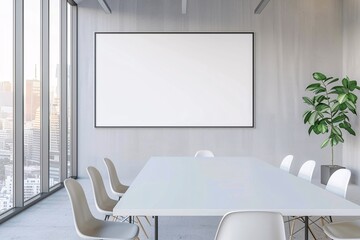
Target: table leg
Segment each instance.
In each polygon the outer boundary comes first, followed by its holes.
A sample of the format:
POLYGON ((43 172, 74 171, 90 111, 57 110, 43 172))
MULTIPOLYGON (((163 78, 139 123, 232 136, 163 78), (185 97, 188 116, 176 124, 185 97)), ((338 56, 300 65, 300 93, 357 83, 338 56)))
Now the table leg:
POLYGON ((304 220, 305 226, 305 240, 308 240, 308 236, 309 226, 309 221, 308 216, 305 216, 304 220))
POLYGON ((158 216, 155 216, 155 227, 154 225, 155 229, 155 240, 158 240, 158 216))

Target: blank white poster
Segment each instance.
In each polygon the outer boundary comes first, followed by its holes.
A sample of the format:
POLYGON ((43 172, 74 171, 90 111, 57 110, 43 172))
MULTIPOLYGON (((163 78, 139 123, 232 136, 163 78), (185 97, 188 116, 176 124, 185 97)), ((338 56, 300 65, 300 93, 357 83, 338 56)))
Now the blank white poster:
POLYGON ((95 127, 253 127, 253 68, 253 33, 95 33, 95 127))

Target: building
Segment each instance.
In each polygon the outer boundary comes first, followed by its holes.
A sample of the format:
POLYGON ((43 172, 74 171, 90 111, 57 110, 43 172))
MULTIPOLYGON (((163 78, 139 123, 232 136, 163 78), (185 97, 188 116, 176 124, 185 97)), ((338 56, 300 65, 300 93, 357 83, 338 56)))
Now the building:
POLYGON ((32 80, 26 80, 25 83, 25 121, 31 121, 35 120, 35 117, 37 112, 40 107, 40 98, 41 100, 40 91, 40 80, 34 79, 32 80))

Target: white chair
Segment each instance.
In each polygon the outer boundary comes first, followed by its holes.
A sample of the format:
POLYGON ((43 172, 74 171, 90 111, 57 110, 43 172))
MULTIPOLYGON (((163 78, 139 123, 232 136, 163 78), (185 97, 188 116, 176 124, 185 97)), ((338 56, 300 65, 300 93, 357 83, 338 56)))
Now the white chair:
POLYGON ((293 155, 289 155, 285 156, 280 165, 280 169, 281 169, 287 172, 290 172, 290 168, 293 160, 293 155))
POLYGON ((219 225, 216 235, 215 240, 258 240, 286 240, 283 218, 280 213, 268 212, 232 212, 225 215, 222 219, 219 225))
MULTIPOLYGON (((118 201, 111 199, 108 195, 104 184, 103 179, 99 171, 94 167, 91 166, 86 169, 91 180, 96 206, 97 210, 102 213, 105 214, 105 220, 108 220, 110 216, 113 216, 113 210, 118 201)), ((142 230, 148 239, 148 237, 147 233, 145 230, 141 222, 137 216, 135 217, 139 224, 142 230)))
POLYGON ((347 169, 340 169, 336 171, 330 176, 330 177, 326 186, 326 190, 327 190, 344 198, 346 198, 346 195, 349 182, 351 175, 351 171, 347 169))
POLYGON ((327 225, 326 224, 323 228, 324 233, 330 238, 336 240, 360 240, 360 220, 356 220, 358 221, 345 222, 331 223, 327 225))
POLYGON ((195 157, 215 157, 215 156, 212 151, 208 150, 200 150, 195 153, 195 157))
POLYGON ((83 238, 94 239, 109 239, 128 240, 132 239, 135 240, 139 240, 138 236, 139 230, 138 226, 134 224, 104 221, 97 219, 91 214, 85 194, 81 185, 75 180, 70 178, 65 180, 64 184, 69 196, 72 208, 76 230, 79 236, 83 238))
MULTIPOLYGON (((330 177, 326 186, 326 190, 335 194, 341 197, 346 198, 346 195, 348 186, 351 176, 351 171, 347 169, 340 169, 336 171, 330 176, 330 177)), ((323 221, 332 222, 332 218, 333 217, 329 216, 329 221, 324 217, 321 217, 321 220, 323 221)), ((322 221, 322 226, 323 224, 324 223, 322 221)))
POLYGON ((112 193, 118 196, 120 201, 120 199, 125 192, 126 192, 129 187, 125 185, 122 184, 119 180, 116 169, 113 163, 110 159, 106 158, 104 158, 105 165, 106 165, 109 177, 110 185, 112 193))
MULTIPOLYGON (((116 169, 112 161, 108 158, 104 158, 104 162, 107 168, 107 171, 109 176, 110 186, 112 193, 118 196, 120 200, 124 193, 128 190, 129 186, 123 185, 120 181, 118 177, 116 169)), ((151 226, 150 220, 149 220, 147 216, 144 216, 144 217, 150 226, 151 226)), ((145 236, 146 235, 147 235, 145 231, 144 229, 145 236)), ((138 220, 140 224, 141 224, 140 220, 138 220)), ((141 227, 143 226, 141 225, 140 225, 141 227)))
POLYGON ((110 216, 113 216, 113 209, 117 203, 117 201, 110 198, 107 193, 105 187, 103 180, 99 171, 94 167, 89 166, 87 169, 88 174, 90 178, 92 185, 95 202, 96 207, 99 212, 105 215, 105 220, 109 219, 110 216))
POLYGON ((316 162, 312 160, 308 160, 302 165, 298 173, 298 177, 299 177, 310 182, 311 182, 313 174, 316 164, 316 162))
MULTIPOLYGON (((312 180, 313 173, 316 165, 316 162, 312 160, 308 160, 302 165, 299 171, 297 176, 307 181, 311 182, 312 180)), ((304 222, 304 218, 302 217, 295 217, 291 219, 289 216, 287 222, 289 223, 290 235, 290 239, 292 239, 295 233, 294 232, 295 224, 296 220, 298 220, 302 222, 304 222), (292 222, 291 226, 290 227, 290 222, 292 222)), ((310 228, 310 232, 314 237, 314 233, 313 233, 310 228)))
MULTIPOLYGON (((345 198, 351 174, 350 170, 346 169, 340 169, 336 171, 335 171, 330 177, 326 186, 326 190, 327 190, 341 197, 345 198)), ((332 222, 332 218, 333 217, 329 216, 327 217, 320 217, 315 220, 312 221, 312 224, 314 224, 320 228, 321 228, 317 223, 320 219, 323 226, 325 221, 328 223, 332 222)), ((291 232, 291 236, 292 236, 293 228, 292 228, 291 232)), ((313 234, 312 230, 311 233, 313 234)))

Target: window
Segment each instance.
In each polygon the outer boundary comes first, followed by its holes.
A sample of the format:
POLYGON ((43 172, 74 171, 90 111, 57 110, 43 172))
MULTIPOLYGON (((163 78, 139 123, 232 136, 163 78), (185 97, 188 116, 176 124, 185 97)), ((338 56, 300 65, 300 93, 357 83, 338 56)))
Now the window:
POLYGON ((41 0, 26 0, 24 3, 24 199, 25 201, 40 193, 40 129, 41 119, 40 104, 41 100, 40 77, 40 57, 41 51, 40 47, 41 39, 41 17, 40 13, 41 7, 41 0))
POLYGON ((63 185, 57 184, 64 180, 67 170, 69 176, 77 177, 73 169, 76 165, 76 154, 74 145, 76 141, 76 126, 74 117, 76 94, 76 64, 74 60, 76 55, 76 43, 75 39, 77 6, 74 1, 51 0, 47 1, 37 0, 2 0, 0 11, 0 26, 2 35, 0 47, 0 224, 39 200, 47 196, 63 185))
POLYGON ((77 7, 69 3, 67 3, 67 62, 67 176, 69 177, 76 176, 76 166, 75 162, 76 158, 76 131, 74 125, 76 121, 76 114, 73 112, 76 112, 76 58, 77 24, 77 18, 76 20, 77 12, 77 7))
POLYGON ((49 186, 51 187, 60 182, 60 154, 61 142, 60 124, 61 94, 60 90, 61 86, 60 82, 61 77, 60 70, 60 50, 61 52, 60 39, 61 28, 60 21, 60 11, 61 9, 60 0, 51 0, 49 3, 49 51, 49 92, 50 90, 49 99, 49 169, 49 186))
POLYGON ((72 120, 71 113, 72 110, 71 105, 72 101, 71 97, 72 89, 71 85, 72 83, 72 66, 73 68, 72 59, 72 25, 73 21, 72 20, 72 14, 73 8, 68 2, 67 4, 67 104, 68 102, 67 109, 67 118, 68 116, 67 123, 67 176, 69 177, 72 175, 71 170, 71 165, 72 161, 71 160, 72 156, 71 141, 72 135, 71 118, 72 120))
POLYGON ((2 38, 0 46, 0 120, 0 214, 5 211, 13 207, 13 162, 13 113, 14 115, 13 106, 13 14, 13 0, 3 0, 1 3, 2 5, 0 9, 0 27, 2 32, 2 36, 7 36, 6 38, 2 38))

